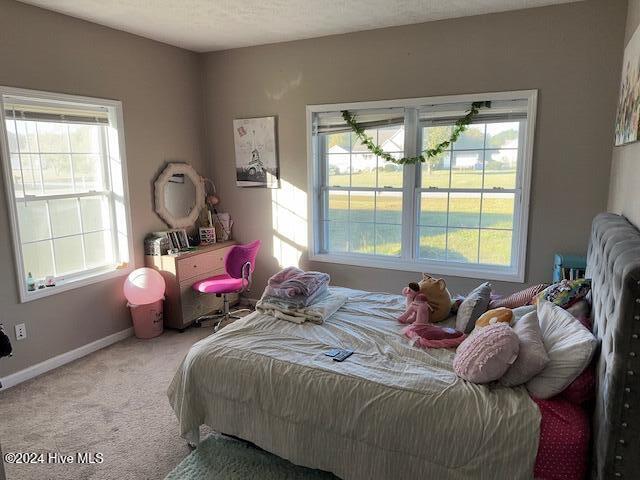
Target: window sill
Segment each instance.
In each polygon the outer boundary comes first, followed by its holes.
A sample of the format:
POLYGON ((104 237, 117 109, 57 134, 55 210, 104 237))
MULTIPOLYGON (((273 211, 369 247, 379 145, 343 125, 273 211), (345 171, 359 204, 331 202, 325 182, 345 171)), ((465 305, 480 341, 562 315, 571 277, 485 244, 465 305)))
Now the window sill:
POLYGON ((513 269, 473 265, 455 265, 450 263, 408 260, 397 258, 384 258, 367 255, 351 254, 347 255, 322 253, 308 256, 310 261, 350 265, 364 267, 427 273, 434 274, 480 279, 524 283, 524 272, 518 272, 513 269))
POLYGON ((33 291, 27 291, 23 284, 20 294, 20 302, 24 303, 86 286, 111 279, 127 275, 133 271, 133 266, 128 266, 124 268, 107 267, 103 270, 82 276, 76 276, 64 282, 56 284, 54 287, 47 287, 33 291))

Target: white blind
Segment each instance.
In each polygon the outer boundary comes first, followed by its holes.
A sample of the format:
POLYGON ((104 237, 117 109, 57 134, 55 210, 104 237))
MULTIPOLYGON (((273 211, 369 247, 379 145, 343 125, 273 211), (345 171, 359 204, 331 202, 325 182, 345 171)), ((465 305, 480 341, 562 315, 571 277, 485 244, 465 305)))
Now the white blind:
POLYGON ((17 99, 14 101, 5 101, 4 105, 5 115, 7 119, 62 123, 89 124, 109 125, 108 113, 107 109, 102 107, 88 108, 83 108, 70 105, 43 105, 36 103, 22 102, 17 99))
MULTIPOLYGON (((523 99, 507 100, 492 101, 490 108, 482 107, 471 123, 482 123, 494 121, 514 121, 526 119, 527 111, 527 100, 523 99)), ((428 105, 421 106, 419 110, 419 122, 431 125, 449 125, 465 115, 471 107, 471 102, 428 105)), ((349 110, 350 113, 355 114, 357 123, 366 129, 396 126, 404 124, 404 108, 389 108, 383 109, 349 110)), ((324 134, 331 133, 341 133, 351 131, 344 120, 340 111, 334 112, 324 112, 314 115, 313 123, 314 133, 324 134)))
MULTIPOLYGON (((366 129, 396 126, 404 124, 404 109, 400 108, 390 108, 387 109, 348 110, 350 113, 355 114, 357 123, 366 129)), ((316 133, 340 133, 352 131, 342 117, 342 112, 324 112, 316 114, 314 118, 314 129, 316 133)))
MULTIPOLYGON (((527 112, 527 101, 523 99, 521 100, 491 101, 491 108, 482 107, 472 121, 472 123, 483 123, 493 121, 518 120, 525 119, 527 112)), ((458 103, 431 105, 422 106, 419 110, 419 120, 430 125, 448 125, 465 115, 471 109, 471 102, 465 103, 458 103)))

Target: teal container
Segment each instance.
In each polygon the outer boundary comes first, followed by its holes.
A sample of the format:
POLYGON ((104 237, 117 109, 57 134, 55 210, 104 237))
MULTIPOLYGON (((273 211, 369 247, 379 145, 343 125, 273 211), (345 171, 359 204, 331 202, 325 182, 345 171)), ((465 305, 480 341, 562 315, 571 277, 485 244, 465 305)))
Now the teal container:
POLYGON ((556 253, 554 257, 553 283, 557 283, 563 279, 571 280, 585 277, 586 263, 586 257, 578 255, 556 253))

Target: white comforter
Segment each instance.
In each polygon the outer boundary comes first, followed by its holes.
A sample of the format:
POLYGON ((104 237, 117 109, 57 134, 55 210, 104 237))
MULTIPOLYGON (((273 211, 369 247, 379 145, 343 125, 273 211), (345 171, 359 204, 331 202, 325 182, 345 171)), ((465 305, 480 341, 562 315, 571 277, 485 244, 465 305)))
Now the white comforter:
POLYGON ((206 424, 219 431, 246 439, 265 449, 299 464, 330 471, 345 479, 531 479, 537 450, 540 418, 539 412, 524 388, 484 387, 460 380, 452 371, 453 351, 438 349, 423 350, 410 346, 395 318, 404 310, 404 299, 398 296, 334 288, 335 292, 349 296, 349 301, 322 325, 290 323, 256 312, 194 345, 177 371, 168 391, 169 399, 178 418, 182 435, 192 440, 200 424, 206 424), (332 347, 350 348, 357 352, 344 362, 338 363, 323 354, 332 347))

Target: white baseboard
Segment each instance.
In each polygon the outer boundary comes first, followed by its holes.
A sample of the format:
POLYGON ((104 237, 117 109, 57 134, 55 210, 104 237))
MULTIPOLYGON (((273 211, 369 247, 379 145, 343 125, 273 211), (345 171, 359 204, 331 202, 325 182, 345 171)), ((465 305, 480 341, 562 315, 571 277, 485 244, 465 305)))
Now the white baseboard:
POLYGON ((0 391, 3 391, 25 381, 78 359, 133 335, 133 328, 128 328, 75 349, 56 356, 0 379, 2 387, 0 391))

